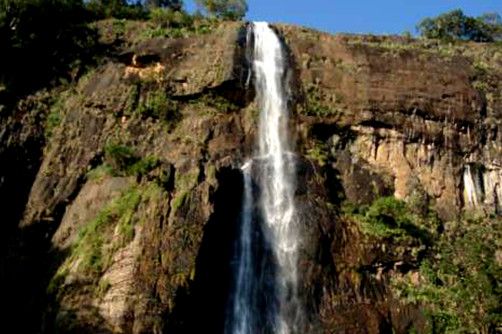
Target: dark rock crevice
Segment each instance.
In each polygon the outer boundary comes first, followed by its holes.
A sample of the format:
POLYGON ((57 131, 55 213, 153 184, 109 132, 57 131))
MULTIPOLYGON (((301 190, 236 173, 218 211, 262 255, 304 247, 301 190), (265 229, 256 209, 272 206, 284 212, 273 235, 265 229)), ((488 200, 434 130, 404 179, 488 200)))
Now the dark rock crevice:
POLYGON ((175 302, 175 307, 167 318, 165 333, 223 333, 229 296, 231 287, 231 264, 233 256, 234 243, 237 238, 238 228, 238 222, 240 217, 243 187, 241 171, 229 168, 223 168, 217 172, 216 177, 219 185, 214 196, 214 211, 204 228, 203 238, 197 256, 195 274, 192 282, 186 287, 180 287, 176 293, 175 302))

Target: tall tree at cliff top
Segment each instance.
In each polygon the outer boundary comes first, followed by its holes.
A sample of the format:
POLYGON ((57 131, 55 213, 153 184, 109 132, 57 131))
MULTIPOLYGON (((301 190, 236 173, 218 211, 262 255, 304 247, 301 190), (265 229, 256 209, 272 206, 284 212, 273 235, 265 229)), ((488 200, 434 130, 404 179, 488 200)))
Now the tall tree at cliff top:
POLYGON ((195 0, 199 6, 202 6, 209 15, 219 18, 233 20, 239 20, 243 18, 247 12, 248 8, 246 0, 195 0))
POLYGON ((166 8, 170 8, 174 10, 181 10, 183 6, 183 1, 181 0, 144 0, 144 4, 149 8, 162 7, 166 8))
POLYGON ((423 37, 431 39, 452 40, 467 40, 479 42, 492 42, 498 40, 502 40, 502 19, 498 13, 488 13, 476 18, 465 15, 462 10, 458 9, 438 16, 433 18, 427 18, 423 20, 418 24, 417 28, 423 37))
POLYGON ((23 91, 58 77, 67 75, 70 70, 76 68, 75 61, 82 61, 86 54, 89 56, 91 52, 95 34, 87 27, 88 17, 81 0, 0 0, 0 79, 10 90, 23 91))
POLYGON ((104 18, 108 18, 112 17, 122 19, 145 19, 147 16, 147 6, 144 6, 142 1, 136 0, 137 1, 119 0, 85 0, 86 6, 93 14, 96 20, 104 18))

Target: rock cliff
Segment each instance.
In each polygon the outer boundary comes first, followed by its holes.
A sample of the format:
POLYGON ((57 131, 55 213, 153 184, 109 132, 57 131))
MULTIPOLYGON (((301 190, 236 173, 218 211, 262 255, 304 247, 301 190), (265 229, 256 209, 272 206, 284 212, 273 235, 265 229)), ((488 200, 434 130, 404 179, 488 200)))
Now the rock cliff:
MULTIPOLYGON (((230 266, 242 193, 241 165, 253 149, 258 117, 246 47, 246 26, 239 23, 222 23, 209 34, 176 39, 155 38, 142 41, 103 41, 120 45, 95 68, 73 84, 34 93, 0 115, 0 199, 4 206, 1 257, 2 294, 8 307, 4 320, 22 332, 65 333, 222 333, 230 281, 230 266)), ((436 242, 448 229, 447 221, 461 221, 466 214, 477 214, 495 222, 495 232, 500 234, 500 215, 502 211, 502 51, 499 46, 475 44, 447 45, 398 37, 331 35, 294 26, 276 25, 276 29, 288 49, 292 129, 299 161, 297 201, 304 225, 301 262, 303 289, 311 333, 406 333, 412 329, 426 333, 428 326, 422 303, 405 300, 394 287, 394 281, 410 277, 420 281, 420 262, 436 251, 436 242), (384 197, 392 197, 416 209, 417 224, 404 225, 405 237, 368 232, 366 219, 348 207, 367 207, 384 197)), ((111 28, 105 21, 102 31, 111 28)))

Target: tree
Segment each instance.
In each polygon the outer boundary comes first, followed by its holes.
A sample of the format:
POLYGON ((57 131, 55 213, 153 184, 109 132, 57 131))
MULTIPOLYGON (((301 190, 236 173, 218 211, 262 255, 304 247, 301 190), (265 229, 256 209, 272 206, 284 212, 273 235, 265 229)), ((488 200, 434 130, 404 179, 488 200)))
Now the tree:
POLYGON ((83 61, 89 57, 97 37, 95 33, 86 26, 89 18, 81 0, 0 0, 0 80, 4 81, 11 90, 17 90, 28 89, 47 80, 52 80, 59 76, 65 76, 72 67, 76 61, 83 61))
POLYGON ((143 19, 147 17, 146 9, 139 0, 134 1, 128 0, 86 0, 85 2, 89 11, 93 13, 95 20, 112 17, 122 19, 143 19))
POLYGON ((479 42, 491 42, 500 39, 502 34, 502 25, 500 17, 497 13, 491 13, 485 14, 477 18, 467 16, 459 9, 431 18, 427 18, 423 20, 418 24, 417 28, 423 37, 431 39, 454 40, 467 40, 479 42))
POLYGON ((486 13, 482 15, 478 18, 479 21, 486 26, 486 28, 490 30, 494 40, 502 40, 502 18, 499 14, 495 12, 490 12, 492 13, 486 13))
POLYGON ((248 8, 246 0, 196 0, 197 4, 203 7, 208 14, 219 18, 233 20, 239 20, 243 18, 247 12, 248 8))
POLYGON ((144 5, 148 8, 160 8, 158 7, 169 8, 175 10, 181 10, 183 6, 183 1, 181 0, 144 0, 144 5))

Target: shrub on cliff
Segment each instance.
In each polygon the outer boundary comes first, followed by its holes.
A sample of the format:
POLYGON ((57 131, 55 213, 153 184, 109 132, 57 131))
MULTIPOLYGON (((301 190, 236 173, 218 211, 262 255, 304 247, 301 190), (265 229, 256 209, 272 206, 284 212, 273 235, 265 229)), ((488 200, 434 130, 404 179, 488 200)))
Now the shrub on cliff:
POLYGON ((500 223, 497 219, 483 218, 448 223, 443 234, 433 248, 432 256, 422 261, 418 273, 410 273, 402 279, 395 279, 393 283, 399 295, 405 298, 408 302, 419 303, 425 306, 426 313, 430 321, 432 333, 495 333, 502 324, 502 302, 500 298, 502 291, 502 255, 500 249, 502 234, 500 223))
POLYGON ((490 42, 502 39, 502 21, 500 15, 496 13, 488 13, 476 18, 467 16, 460 10, 455 10, 432 18, 427 18, 423 20, 418 24, 417 29, 423 37, 430 39, 438 39, 450 41, 455 40, 467 40, 479 42, 490 42))
POLYGON ((352 218, 359 223, 363 233, 380 238, 401 239, 404 237, 411 237, 416 239, 425 244, 430 244, 435 233, 438 227, 439 222, 434 212, 427 210, 423 213, 417 213, 411 208, 409 204, 392 196, 378 198, 369 206, 356 206, 350 203, 344 203, 343 212, 348 216, 352 218))
POLYGON ((105 153, 105 158, 107 170, 110 173, 115 176, 143 176, 147 174, 158 166, 159 166, 159 159, 153 156, 144 157, 142 158, 136 154, 133 148, 115 143, 108 143, 104 149, 105 153))

